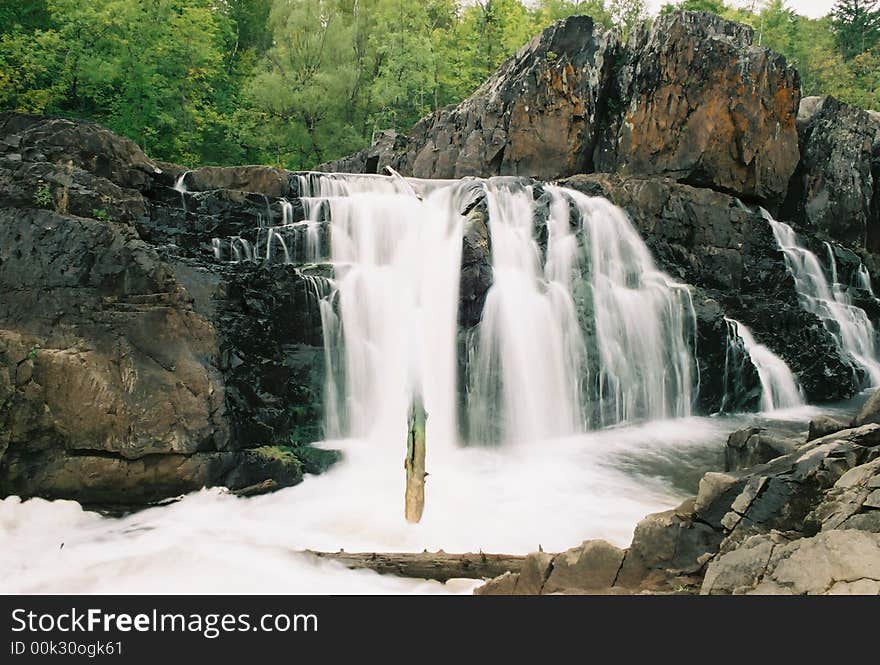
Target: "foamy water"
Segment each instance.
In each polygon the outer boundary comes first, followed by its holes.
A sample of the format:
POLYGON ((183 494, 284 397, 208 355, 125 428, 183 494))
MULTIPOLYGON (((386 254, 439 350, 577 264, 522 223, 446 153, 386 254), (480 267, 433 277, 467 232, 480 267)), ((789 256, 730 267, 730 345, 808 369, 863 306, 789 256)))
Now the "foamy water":
MULTIPOLYGON (((629 545, 634 525, 648 513, 668 509, 692 494, 701 471, 719 467, 724 442, 730 431, 761 418, 740 416, 671 420, 610 429, 539 445, 454 449, 432 456, 429 443, 426 508, 421 524, 411 525, 403 520, 403 453, 353 440, 325 444, 344 449, 345 461, 322 476, 308 476, 303 484, 265 496, 243 499, 215 489, 196 492, 171 505, 145 510, 123 518, 106 518, 83 510, 76 502, 6 499, 0 503, 0 588, 5 593, 468 593, 478 584, 469 580, 440 583, 406 580, 364 571, 349 571, 334 563, 316 561, 294 554, 301 549, 361 551, 477 551, 511 553, 563 550, 589 538, 604 538, 620 546, 629 545)), ((818 410, 806 407, 772 415, 800 424, 818 410)))

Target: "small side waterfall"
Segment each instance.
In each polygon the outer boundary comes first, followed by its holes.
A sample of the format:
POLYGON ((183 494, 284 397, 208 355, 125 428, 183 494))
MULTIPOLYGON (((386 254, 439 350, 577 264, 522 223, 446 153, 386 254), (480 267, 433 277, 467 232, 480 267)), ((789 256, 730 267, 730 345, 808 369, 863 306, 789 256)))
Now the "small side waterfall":
POLYGON ((827 329, 833 336, 842 354, 850 359, 854 365, 864 371, 870 385, 880 385, 880 360, 878 356, 875 330, 864 310, 853 305, 845 288, 840 288, 836 279, 836 263, 832 260, 830 268, 832 275, 832 285, 828 281, 817 256, 799 243, 795 231, 788 225, 773 219, 767 211, 762 211, 771 226, 776 241, 785 258, 787 268, 794 280, 799 299, 803 308, 822 319, 827 329))
POLYGON ((184 171, 175 181, 173 188, 176 191, 180 193, 182 209, 187 213, 186 198, 186 194, 188 191, 185 180, 190 171, 184 171))
POLYGON ((730 396, 734 394, 741 388, 746 359, 751 363, 758 375, 761 391, 760 407, 763 412, 803 405, 803 398, 796 379, 785 361, 774 353, 767 347, 758 343, 744 324, 732 319, 724 318, 727 325, 727 351, 725 357, 725 382, 723 412, 730 396))

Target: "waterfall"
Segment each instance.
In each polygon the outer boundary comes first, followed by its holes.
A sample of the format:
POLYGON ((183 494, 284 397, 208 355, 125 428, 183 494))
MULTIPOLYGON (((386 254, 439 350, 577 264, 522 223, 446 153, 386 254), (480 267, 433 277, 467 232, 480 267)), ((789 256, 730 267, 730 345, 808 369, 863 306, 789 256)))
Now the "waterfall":
POLYGON ((572 190, 549 186, 546 260, 541 264, 541 249, 534 233, 536 210, 532 186, 498 185, 486 182, 493 262, 493 284, 486 299, 476 356, 472 363, 470 436, 476 440, 504 439, 535 440, 569 434, 593 425, 608 425, 628 421, 689 415, 698 388, 694 358, 696 319, 689 290, 655 268, 651 254, 623 211, 602 198, 592 198, 572 190))
POLYGON ((470 397, 470 438, 477 441, 505 439, 531 441, 576 432, 584 419, 580 384, 586 368, 586 351, 572 294, 572 271, 576 260, 577 244, 569 227, 566 202, 557 196, 549 218, 546 262, 542 267, 540 249, 534 235, 534 189, 517 182, 498 184, 490 180, 485 184, 492 252, 493 283, 487 295, 479 331, 478 353, 471 366, 470 397))
POLYGON ((428 415, 427 432, 433 448, 454 442, 456 429, 456 359, 457 315, 463 220, 456 205, 456 186, 440 190, 422 200, 409 193, 358 191, 355 185, 348 196, 339 196, 339 191, 350 184, 330 177, 321 194, 330 193, 331 257, 335 273, 335 300, 339 318, 326 320, 339 326, 326 332, 330 341, 342 341, 342 368, 330 366, 327 373, 330 378, 342 377, 344 391, 332 385, 330 392, 346 398, 327 405, 329 423, 340 423, 349 436, 372 439, 385 445, 398 446, 405 440, 406 418, 414 394, 422 395, 428 415))
POLYGON ((285 198, 280 199, 280 203, 282 210, 282 225, 286 227, 286 226, 290 226, 293 222, 293 205, 285 198))
POLYGON ((730 396, 742 388, 742 378, 745 368, 746 357, 757 372, 761 390, 761 411, 766 411, 797 406, 803 404, 803 399, 797 382, 786 362, 767 347, 758 343, 744 324, 732 319, 724 318, 727 325, 727 351, 725 357, 725 382, 723 412, 730 396))
MULTIPOLYGON (((773 219, 766 210, 761 211, 769 222, 778 245, 784 255, 786 266, 795 283, 795 287, 802 307, 820 318, 829 332, 834 338, 840 352, 865 373, 871 386, 880 384, 880 361, 878 357, 875 330, 864 310, 852 304, 847 290, 834 283, 830 285, 816 255, 801 245, 794 230, 788 225, 773 219)), ((831 272, 836 277, 836 264, 832 257, 831 272)))
POLYGON ((329 262, 334 278, 310 286, 320 310, 325 346, 325 428, 328 435, 377 440, 395 446, 405 438, 406 415, 414 398, 420 395, 428 413, 427 431, 430 441, 451 444, 462 438, 475 443, 536 442, 613 424, 690 415, 700 385, 696 362, 696 319, 689 288, 657 269, 648 249, 624 212, 607 201, 564 188, 511 177, 450 181, 364 175, 308 173, 296 175, 295 185, 307 219, 293 223, 293 204, 281 199, 281 225, 257 228, 253 245, 240 235, 229 238, 231 260, 279 262, 279 246, 286 264, 329 262), (476 207, 487 217, 492 275, 479 324, 470 330, 458 330, 459 286, 466 215, 476 207))
POLYGON ((187 189, 185 179, 190 172, 191 171, 184 171, 175 181, 173 188, 176 191, 180 193, 182 207, 185 213, 187 212, 186 201, 186 197, 187 189))
MULTIPOLYGON (((597 392, 601 425, 646 418, 681 417, 690 415, 699 388, 699 378, 694 359, 696 344, 696 317, 689 289, 656 268, 648 249, 622 209, 601 198, 588 197, 581 193, 565 190, 565 195, 576 205, 587 248, 585 279, 591 286, 595 326, 595 336, 599 354, 597 392)), ((557 196, 564 190, 550 189, 557 196)))
POLYGON ((460 414, 466 418, 466 437, 475 442, 515 441, 532 442, 625 421, 689 415, 699 385, 695 361, 696 320, 688 288, 657 270, 648 250, 623 211, 608 202, 559 187, 540 188, 517 178, 453 181, 426 181, 393 177, 312 174, 300 184, 300 193, 311 195, 310 210, 326 205, 330 228, 330 256, 335 273, 332 311, 321 312, 329 327, 326 343, 342 347, 328 350, 328 424, 353 437, 402 441, 405 416, 414 393, 423 395, 428 413, 428 439, 452 442, 458 438, 460 414), (493 277, 479 325, 461 350, 456 321, 465 205, 473 197, 474 187, 482 190, 489 221, 493 277), (458 410, 458 386, 463 386, 462 409, 458 410))

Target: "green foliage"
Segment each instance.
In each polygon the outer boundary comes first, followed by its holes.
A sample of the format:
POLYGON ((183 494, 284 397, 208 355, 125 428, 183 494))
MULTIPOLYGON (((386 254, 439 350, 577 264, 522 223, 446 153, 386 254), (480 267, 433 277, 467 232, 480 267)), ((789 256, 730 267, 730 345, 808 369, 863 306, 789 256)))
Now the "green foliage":
POLYGON ((29 350, 26 359, 32 361, 36 360, 38 353, 42 348, 36 345, 29 350))
POLYGON ((705 11, 721 15, 725 12, 726 6, 722 0, 684 0, 677 5, 671 3, 664 5, 661 9, 661 13, 665 14, 676 10, 697 11, 705 11))
POLYGON ((838 49, 847 61, 875 47, 880 40, 880 0, 837 0, 832 11, 832 26, 835 36, 838 49))
POLYGON ((765 0, 752 3, 753 9, 732 8, 719 0, 685 0, 675 5, 668 5, 663 9, 700 9, 717 13, 726 18, 751 25, 755 29, 757 42, 780 53, 800 72, 803 95, 830 94, 845 102, 864 108, 880 108, 880 46, 871 26, 880 27, 880 15, 876 8, 880 0, 839 0, 832 14, 818 20, 798 15, 784 0, 765 0), (846 12, 841 11, 843 6, 849 7, 846 12))
MULTIPOLYGON (((231 0, 36 0, 25 2, 0 1, 0 108, 92 119, 140 143, 151 156, 187 165, 206 164, 265 163, 305 169, 368 145, 378 129, 408 130, 419 118, 468 96, 507 58, 553 21, 577 14, 590 14, 599 25, 627 34, 646 20, 646 0, 231 0)), ((833 94, 845 101, 867 107, 880 107, 880 0, 838 0, 833 15, 816 21, 799 16, 781 0, 757 0, 747 9, 729 7, 723 0, 685 0, 663 6, 663 13, 677 9, 710 11, 754 26, 757 41, 780 52, 800 70, 805 94, 833 94)), ((547 53, 550 62, 559 54, 547 53)))
POLYGON ((91 211, 92 218, 93 218, 99 221, 110 221, 110 216, 106 209, 93 208, 91 211))
POLYGON ((54 198, 51 189, 48 185, 44 184, 36 188, 34 195, 34 203, 41 208, 54 208, 54 198))

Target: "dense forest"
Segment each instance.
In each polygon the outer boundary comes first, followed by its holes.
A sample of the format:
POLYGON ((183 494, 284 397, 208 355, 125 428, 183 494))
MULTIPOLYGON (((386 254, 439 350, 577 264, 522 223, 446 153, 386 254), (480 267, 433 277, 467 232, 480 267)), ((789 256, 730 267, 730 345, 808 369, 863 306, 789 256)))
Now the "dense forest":
MULTIPOLYGON (((0 0, 0 108, 92 119, 136 140, 154 157, 184 164, 268 163, 298 170, 352 152, 369 143, 374 131, 387 128, 408 129, 421 115, 464 98, 510 54, 553 21, 574 14, 586 14, 625 33, 650 18, 643 0, 275 0, 0 0)), ((678 8, 711 11, 754 26, 759 42, 784 54, 801 71, 804 94, 829 94, 865 108, 880 108, 880 0, 839 0, 830 15, 817 21, 800 16, 782 0, 754 1, 748 9, 730 7, 721 0, 685 0, 664 6, 664 12, 678 8)))

